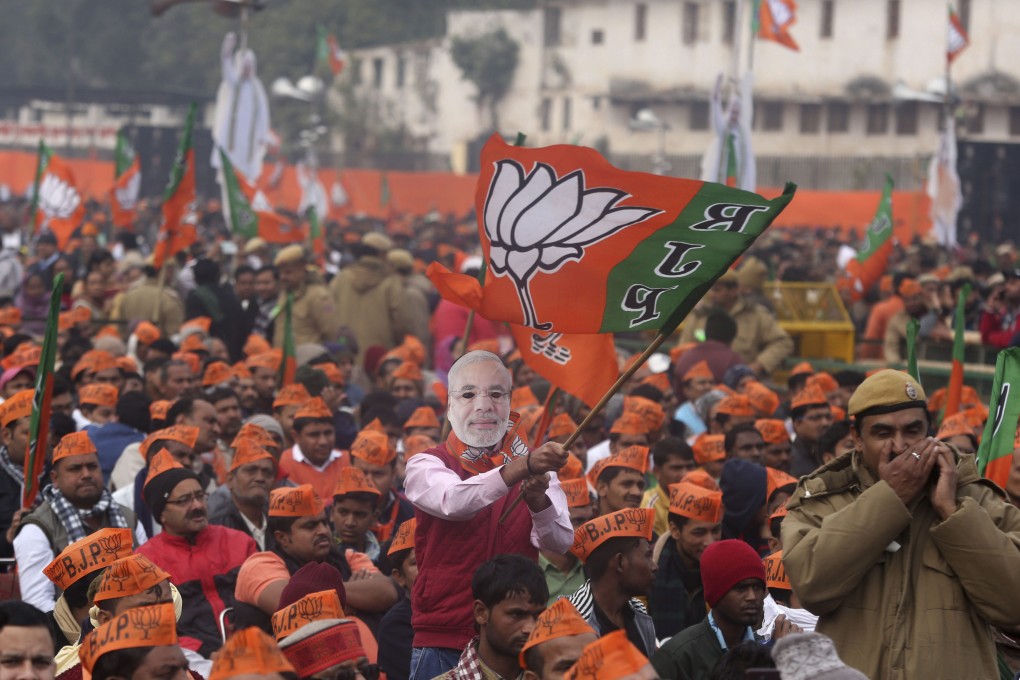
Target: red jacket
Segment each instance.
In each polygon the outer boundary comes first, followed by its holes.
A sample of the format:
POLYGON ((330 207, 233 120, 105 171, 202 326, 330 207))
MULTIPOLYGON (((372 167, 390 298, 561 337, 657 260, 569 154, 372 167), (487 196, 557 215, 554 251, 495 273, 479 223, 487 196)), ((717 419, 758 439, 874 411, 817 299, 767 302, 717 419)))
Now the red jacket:
MULTIPOLYGON (((508 504, 519 495, 518 484, 508 494, 466 521, 450 521, 435 517, 416 508, 417 528, 415 536, 415 551, 419 572, 412 594, 412 622, 414 630, 414 647, 435 647, 460 650, 476 635, 472 607, 471 581, 476 569, 483 563, 499 554, 519 553, 537 561, 538 551, 531 543, 532 521, 530 512, 526 503, 520 503, 502 525, 497 522, 508 504)), ((464 480, 471 476, 443 444, 418 455, 434 455, 464 480)))
POLYGON ((1020 308, 1006 314, 1001 314, 986 310, 982 315, 979 326, 982 342, 998 349, 1009 347, 1013 340, 1020 332, 1020 308))
POLYGON ((245 533, 220 526, 210 525, 197 535, 195 543, 191 544, 181 537, 172 536, 164 531, 136 549, 170 574, 171 580, 178 589, 183 601, 183 612, 177 624, 182 646, 194 650, 207 658, 223 644, 219 629, 219 616, 225 608, 234 607, 234 591, 238 572, 244 561, 258 550, 254 540, 245 533))

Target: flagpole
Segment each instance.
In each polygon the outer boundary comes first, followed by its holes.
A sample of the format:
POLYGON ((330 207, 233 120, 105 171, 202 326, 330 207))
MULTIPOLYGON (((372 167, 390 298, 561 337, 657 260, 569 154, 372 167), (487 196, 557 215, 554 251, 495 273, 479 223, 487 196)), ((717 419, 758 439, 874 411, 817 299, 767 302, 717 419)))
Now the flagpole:
POLYGON ((535 445, 539 446, 544 443, 545 437, 551 424, 553 418, 552 414, 557 404, 560 392, 558 387, 553 386, 548 395, 543 406, 543 414, 540 420, 534 437, 535 445))
MULTIPOLYGON (((587 427, 601 412, 610 400, 662 344, 675 329, 673 325, 667 333, 660 331, 651 342, 627 370, 622 373, 616 382, 596 404, 562 445, 565 450, 569 450, 587 427)), ((510 504, 499 518, 499 523, 503 522, 513 511, 524 497, 519 494, 510 504)))

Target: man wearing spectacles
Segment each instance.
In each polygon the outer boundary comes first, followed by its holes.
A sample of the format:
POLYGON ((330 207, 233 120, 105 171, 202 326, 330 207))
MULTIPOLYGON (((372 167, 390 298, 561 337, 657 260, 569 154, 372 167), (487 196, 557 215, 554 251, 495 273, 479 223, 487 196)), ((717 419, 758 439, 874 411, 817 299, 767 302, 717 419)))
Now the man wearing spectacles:
POLYGON ((413 680, 433 678, 457 666, 462 649, 475 635, 471 593, 464 587, 480 565, 499 554, 518 553, 537 560, 538 548, 562 554, 573 544, 573 532, 565 497, 555 473, 567 463, 567 453, 560 444, 547 443, 531 452, 516 434, 517 416, 510 411, 511 375, 497 356, 487 351, 470 351, 450 367, 447 415, 453 431, 445 442, 407 460, 405 493, 416 509, 417 527, 416 554, 420 574, 412 593, 413 626, 415 634, 410 676, 413 680), (518 495, 524 499, 501 523, 499 519, 518 495))
POLYGON ((245 559, 257 551, 257 546, 251 537, 241 531, 209 524, 205 493, 195 472, 178 464, 168 452, 160 451, 150 462, 150 472, 143 488, 143 498, 152 513, 153 518, 164 530, 137 550, 168 573, 180 592, 184 605, 178 624, 179 635, 195 639, 200 645, 197 651, 207 658, 223 644, 217 620, 224 609, 234 607, 234 593, 238 572, 245 559))

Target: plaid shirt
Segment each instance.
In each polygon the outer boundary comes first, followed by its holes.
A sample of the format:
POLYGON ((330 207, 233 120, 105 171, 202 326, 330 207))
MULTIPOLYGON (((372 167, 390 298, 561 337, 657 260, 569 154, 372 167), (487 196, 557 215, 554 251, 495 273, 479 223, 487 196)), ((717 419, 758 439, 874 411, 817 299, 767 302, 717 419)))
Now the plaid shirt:
MULTIPOLYGON (((476 637, 469 642, 462 653, 458 666, 439 677, 445 680, 506 680, 484 664, 477 652, 480 638, 476 637)), ((520 679, 523 675, 523 671, 518 674, 514 680, 520 679)))

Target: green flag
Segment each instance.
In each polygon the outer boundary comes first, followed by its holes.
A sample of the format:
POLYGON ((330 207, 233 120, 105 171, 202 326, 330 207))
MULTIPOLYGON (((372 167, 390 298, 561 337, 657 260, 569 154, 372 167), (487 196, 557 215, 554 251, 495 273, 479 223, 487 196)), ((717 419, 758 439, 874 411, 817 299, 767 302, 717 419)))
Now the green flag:
POLYGON ((35 388, 29 434, 29 441, 24 463, 24 472, 25 480, 22 492, 22 508, 31 508, 40 490, 40 478, 44 468, 47 451, 47 443, 50 426, 51 404, 53 388, 53 372, 57 347, 58 320, 65 276, 61 273, 55 277, 47 318, 47 322, 35 384, 35 388))
POLYGON ((978 470, 986 478, 1005 488, 1012 466, 1012 454, 1016 445, 1018 422, 1020 418, 1020 346, 999 351, 996 363, 990 406, 990 416, 986 424, 977 455, 978 470))
POLYGON ((920 385, 921 382, 916 353, 917 336, 919 331, 919 320, 914 318, 910 318, 907 323, 906 335, 907 353, 907 371, 920 385))
POLYGON ((30 222, 34 228, 37 224, 37 215, 38 209, 41 179, 49 163, 52 156, 52 152, 41 138, 40 138, 37 159, 37 167, 33 187, 33 194, 30 209, 30 222))
POLYGON ((221 161, 222 176, 221 189, 225 221, 232 234, 242 236, 247 239, 253 238, 258 235, 258 218, 227 155, 222 148, 217 148, 221 161))

